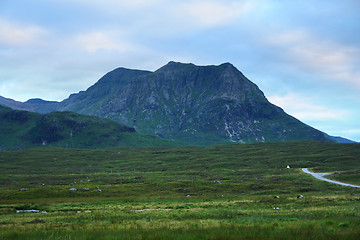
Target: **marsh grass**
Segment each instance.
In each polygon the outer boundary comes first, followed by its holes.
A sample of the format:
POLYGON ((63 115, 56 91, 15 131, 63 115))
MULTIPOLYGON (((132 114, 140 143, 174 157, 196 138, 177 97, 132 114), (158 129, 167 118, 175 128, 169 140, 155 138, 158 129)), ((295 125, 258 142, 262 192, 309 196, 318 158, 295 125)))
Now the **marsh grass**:
POLYGON ((305 143, 269 143, 260 144, 175 148, 123 148, 103 150, 84 150, 51 148, 0 152, 0 239, 360 239, 360 190, 335 185, 319 181, 304 173, 299 169, 306 166, 317 172, 340 172, 334 177, 349 176, 348 180, 357 181, 360 167, 360 148, 357 144, 305 143), (37 209, 44 213, 15 213, 21 209, 37 209), (296 198, 300 194, 306 198, 296 198), (69 191, 74 187, 78 191, 69 191), (288 164, 291 168, 285 169, 288 164))

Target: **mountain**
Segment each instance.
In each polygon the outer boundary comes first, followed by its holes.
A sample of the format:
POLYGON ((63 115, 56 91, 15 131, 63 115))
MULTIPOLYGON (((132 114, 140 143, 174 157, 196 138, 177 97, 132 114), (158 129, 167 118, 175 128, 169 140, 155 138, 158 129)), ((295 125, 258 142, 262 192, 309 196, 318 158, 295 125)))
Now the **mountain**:
POLYGON ((326 141, 323 133, 302 123, 268 101, 260 89, 232 65, 228 63, 217 66, 201 66, 171 62, 154 72, 141 71, 119 68, 107 74, 85 92, 74 94, 62 102, 60 110, 67 110, 112 119, 132 127, 143 133, 151 134, 170 139, 176 139, 196 144, 208 144, 223 143, 231 141, 238 142, 283 141, 298 141, 307 140, 326 141))
POLYGON ((37 112, 70 111, 114 120, 118 122, 135 128, 139 133, 156 135, 163 138, 184 141, 190 144, 203 145, 234 142, 246 143, 251 142, 298 141, 335 141, 322 132, 315 129, 299 121, 268 101, 261 90, 230 63, 225 63, 218 66, 200 66, 174 62, 170 62, 154 72, 119 68, 106 74, 96 83, 85 91, 74 94, 61 102, 44 103, 40 101, 29 101, 23 104, 37 112))
POLYGON ((10 107, 8 108, 19 110, 26 110, 30 111, 31 108, 25 103, 13 100, 14 99, 7 98, 0 96, 0 105, 3 106, 10 107))
POLYGON ((29 99, 29 100, 23 103, 23 102, 16 101, 12 99, 6 98, 0 96, 0 104, 1 106, 5 106, 16 110, 21 110, 34 112, 43 113, 48 113, 53 111, 57 109, 57 107, 59 104, 59 102, 53 101, 48 101, 37 98, 33 99, 29 99))
POLYGON ((124 146, 177 145, 174 143, 165 141, 152 136, 141 135, 137 133, 134 128, 128 127, 113 121, 92 116, 88 116, 70 112, 54 112, 47 114, 42 114, 12 109, 0 106, 0 150, 9 149, 20 149, 32 147, 50 146, 80 148, 102 148, 124 146))

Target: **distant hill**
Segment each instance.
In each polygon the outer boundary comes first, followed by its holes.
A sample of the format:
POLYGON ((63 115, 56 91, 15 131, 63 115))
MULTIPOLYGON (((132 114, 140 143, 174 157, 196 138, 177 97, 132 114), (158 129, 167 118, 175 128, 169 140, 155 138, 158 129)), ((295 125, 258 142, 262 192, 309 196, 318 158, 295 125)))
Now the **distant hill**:
POLYGON ((123 146, 138 146, 177 145, 174 143, 165 141, 152 136, 147 136, 136 133, 135 129, 113 121, 92 116, 87 116, 71 112, 54 112, 47 114, 41 114, 18 110, 12 110, 8 108, 0 106, 0 150, 9 149, 22 149, 32 147, 53 146, 79 148, 103 148, 123 146))
POLYGON ((336 136, 327 136, 333 141, 339 143, 356 143, 356 142, 342 137, 336 136))
POLYGON ((246 143, 253 142, 308 141, 337 141, 338 139, 329 137, 324 133, 307 125, 287 114, 280 108, 270 103, 259 88, 230 63, 225 63, 218 66, 200 66, 174 62, 170 62, 154 72, 119 68, 106 74, 96 83, 85 91, 74 94, 61 102, 45 102, 41 100, 32 100, 21 105, 31 111, 41 112, 62 111, 70 111, 114 120, 125 125, 133 127, 140 133, 155 135, 167 139, 183 141, 189 144, 202 145, 236 142, 246 143))
POLYGON ((8 107, 12 109, 28 111, 42 113, 48 113, 54 111, 58 108, 59 104, 59 102, 53 101, 48 101, 37 98, 33 99, 29 99, 29 100, 25 102, 21 102, 13 100, 14 99, 5 98, 0 96, 0 105, 8 107))

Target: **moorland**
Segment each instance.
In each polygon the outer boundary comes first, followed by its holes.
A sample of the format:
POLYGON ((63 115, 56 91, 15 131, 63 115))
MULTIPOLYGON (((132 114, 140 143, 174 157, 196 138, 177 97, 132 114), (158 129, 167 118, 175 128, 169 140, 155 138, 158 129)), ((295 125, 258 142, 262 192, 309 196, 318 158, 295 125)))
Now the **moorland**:
POLYGON ((0 151, 0 239, 7 239, 360 239, 360 190, 320 181, 302 172, 301 168, 306 167, 315 172, 331 172, 327 177, 349 183, 360 184, 360 144, 347 144, 312 142, 286 142, 221 145, 202 147, 148 147, 97 149, 40 148, 11 151, 0 151), (28 213, 24 210, 37 210, 28 213))

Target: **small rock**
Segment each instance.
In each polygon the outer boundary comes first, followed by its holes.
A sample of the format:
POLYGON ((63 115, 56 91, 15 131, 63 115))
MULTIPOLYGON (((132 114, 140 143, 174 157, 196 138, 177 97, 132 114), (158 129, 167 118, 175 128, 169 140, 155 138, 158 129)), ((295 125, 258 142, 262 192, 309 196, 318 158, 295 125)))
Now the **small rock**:
POLYGON ((68 190, 73 191, 77 191, 77 188, 71 188, 68 190))
POLYGON ((82 188, 82 190, 87 191, 91 190, 88 188, 82 188))
POLYGON ((189 194, 187 194, 186 197, 191 197, 191 195, 189 194))
POLYGON ((27 191, 29 189, 27 188, 21 188, 20 191, 27 191))

